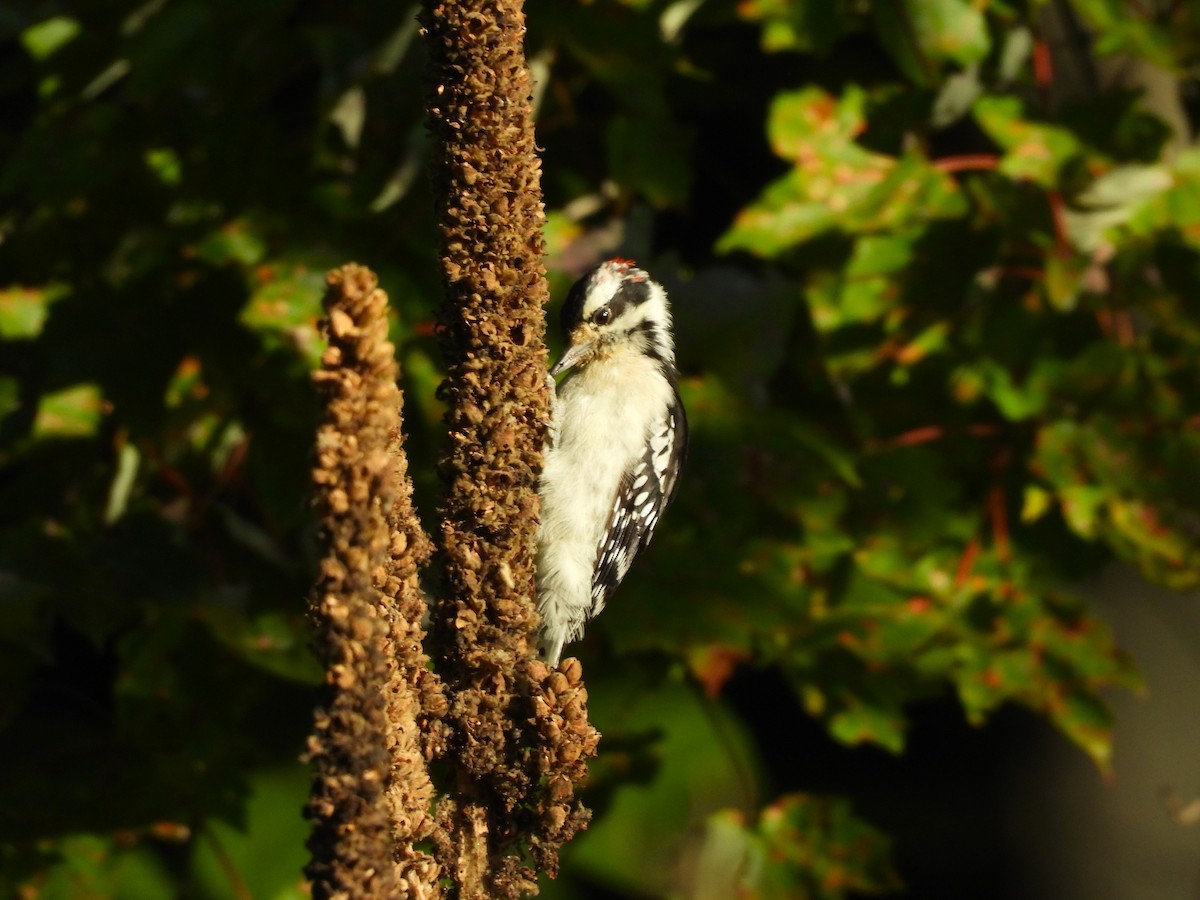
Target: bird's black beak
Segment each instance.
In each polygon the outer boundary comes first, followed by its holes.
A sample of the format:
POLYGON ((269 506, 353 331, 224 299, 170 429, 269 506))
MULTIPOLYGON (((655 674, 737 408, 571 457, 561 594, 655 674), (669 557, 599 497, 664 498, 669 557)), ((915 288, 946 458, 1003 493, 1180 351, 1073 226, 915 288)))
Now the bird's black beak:
POLYGON ((587 360, 593 354, 593 342, 589 341, 576 343, 567 348, 563 355, 550 371, 550 376, 556 376, 571 369, 587 360))

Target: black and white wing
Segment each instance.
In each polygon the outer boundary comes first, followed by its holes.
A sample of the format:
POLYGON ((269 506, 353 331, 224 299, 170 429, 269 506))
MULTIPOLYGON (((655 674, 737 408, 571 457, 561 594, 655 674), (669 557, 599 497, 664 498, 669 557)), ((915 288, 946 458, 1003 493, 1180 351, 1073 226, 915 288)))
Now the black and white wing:
POLYGON ((659 425, 651 434, 642 457, 624 475, 614 499, 606 529, 600 543, 592 581, 592 617, 600 612, 609 597, 626 575, 636 554, 648 544, 661 517, 675 497, 679 481, 679 474, 686 456, 687 420, 677 392, 659 425))

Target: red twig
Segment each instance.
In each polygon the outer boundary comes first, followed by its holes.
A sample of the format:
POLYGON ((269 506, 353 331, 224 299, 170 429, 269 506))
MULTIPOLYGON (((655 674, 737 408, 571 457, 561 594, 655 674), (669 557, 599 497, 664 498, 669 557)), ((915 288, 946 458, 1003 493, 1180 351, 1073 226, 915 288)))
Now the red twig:
POLYGON ((974 536, 964 550, 957 569, 954 584, 957 589, 964 586, 971 574, 975 561, 979 554, 980 546, 978 538, 974 536))
POLYGON ((980 171, 993 170, 999 165, 1000 157, 994 154, 967 154, 955 156, 945 157, 932 162, 933 167, 945 173, 952 173, 964 171, 980 171))
MULTIPOLYGON (((946 429, 941 426, 931 425, 916 428, 884 441, 881 446, 884 449, 912 446, 932 442, 947 436, 946 429)), ((997 426, 989 423, 976 423, 968 426, 965 430, 967 434, 973 437, 986 437, 994 435, 998 432, 997 426)))
POLYGON ((919 428, 913 429, 885 442, 885 446, 896 447, 912 446, 937 440, 943 437, 946 431, 940 426, 926 426, 919 428))
POLYGON ((993 535, 997 556, 1001 562, 1007 564, 1011 559, 1011 548, 1004 493, 1000 485, 996 484, 990 490, 988 503, 993 535))
POLYGON ((1032 57, 1034 78, 1038 91, 1043 109, 1050 110, 1053 105, 1053 84, 1054 76, 1052 54, 1049 43, 1043 38, 1039 37, 1034 42, 1032 57))
POLYGON ((1032 58, 1035 82, 1042 89, 1048 91, 1052 85, 1054 76, 1051 50, 1046 40, 1039 38, 1034 43, 1032 58))

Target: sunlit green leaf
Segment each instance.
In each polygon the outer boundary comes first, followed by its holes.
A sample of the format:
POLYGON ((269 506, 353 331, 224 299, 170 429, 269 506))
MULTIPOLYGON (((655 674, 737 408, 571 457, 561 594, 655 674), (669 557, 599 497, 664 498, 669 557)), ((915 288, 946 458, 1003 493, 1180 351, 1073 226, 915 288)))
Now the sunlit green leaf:
POLYGON ((784 796, 761 812, 757 822, 750 828, 739 813, 726 811, 709 818, 700 863, 709 885, 722 892, 723 896, 752 898, 756 900, 783 900, 800 896, 822 900, 834 900, 852 895, 888 893, 901 885, 890 863, 890 842, 881 832, 855 817, 848 802, 837 798, 793 794, 784 796))
POLYGON ((1025 489, 1021 515, 1022 522, 1034 522, 1043 516, 1051 507, 1053 501, 1052 496, 1048 491, 1033 485, 1029 485, 1025 489))
POLYGON ((21 338, 32 338, 40 334, 52 304, 67 294, 67 290, 63 285, 38 288, 14 287, 0 290, 0 338, 14 339, 21 338))
POLYGON ((103 520, 108 523, 114 522, 124 514, 135 481, 140 460, 140 455, 136 447, 126 442, 120 449, 117 456, 117 466, 110 487, 103 520))
POLYGON ((21 36, 22 42, 30 54, 37 59, 45 59, 75 38, 81 32, 81 26, 78 20, 64 16, 56 16, 27 28, 21 36))
POLYGON ((208 822, 196 837, 191 863, 192 876, 200 897, 218 898, 240 893, 265 900, 304 900, 311 895, 301 871, 308 858, 303 845, 308 825, 297 811, 303 806, 309 791, 309 776, 305 766, 294 765, 253 773, 244 823, 240 828, 218 820, 208 822))
POLYGON ((1128 51, 1164 67, 1171 67, 1175 61, 1171 37, 1168 30, 1155 22, 1143 8, 1116 0, 1076 0, 1076 7, 1082 15, 1097 31, 1096 39, 1099 51, 1107 55, 1117 51, 1128 51))
POLYGON ((182 179, 182 165, 177 153, 170 148, 153 148, 147 150, 145 155, 146 165, 163 184, 170 186, 178 185, 182 179))
POLYGON ((763 46, 768 53, 789 50, 810 50, 820 53, 828 52, 836 40, 846 28, 847 10, 838 0, 745 0, 737 5, 738 14, 749 20, 761 22, 763 26, 763 46))
POLYGON ((919 84, 931 84, 941 63, 950 62, 966 65, 983 60, 991 47, 984 11, 980 4, 964 0, 903 0, 897 3, 878 3, 872 5, 877 34, 898 65, 910 79, 919 84))
POLYGON ((677 682, 648 692, 627 674, 619 678, 599 677, 589 683, 591 719, 606 734, 606 748, 593 768, 592 784, 598 787, 633 766, 654 765, 652 780, 638 789, 618 792, 609 813, 575 841, 571 853, 574 864, 592 875, 627 890, 655 893, 670 889, 671 875, 661 863, 678 850, 678 837, 689 822, 728 806, 744 806, 754 788, 754 770, 745 768, 748 746, 741 728, 727 713, 699 698, 695 691, 677 682), (652 760, 639 759, 648 750, 652 760))
POLYGON ((977 101, 973 110, 980 126, 1006 151, 998 170, 1014 179, 1029 180, 1046 187, 1055 185, 1062 167, 1068 159, 1080 152, 1079 140, 1068 130, 1058 126, 1035 123, 1025 119, 1022 104, 1016 98, 989 96, 977 101))
POLYGON ((863 698, 854 698, 854 700, 831 717, 829 723, 830 734, 842 743, 852 746, 868 743, 879 744, 894 753, 902 753, 907 721, 897 707, 888 708, 876 705, 863 698))
POLYGON ((95 433, 101 420, 104 409, 99 387, 92 384, 83 384, 41 397, 32 433, 37 437, 85 437, 95 433))
POLYGON ((965 208, 954 182, 915 154, 896 159, 867 151, 855 141, 862 128, 866 94, 852 85, 839 100, 814 87, 780 96, 773 105, 770 120, 770 137, 774 152, 795 165, 789 173, 769 185, 757 202, 743 210, 717 246, 723 250, 744 249, 763 256, 776 256, 833 227, 849 232, 905 228, 941 217, 961 215, 965 208))
POLYGON ((261 261, 267 250, 262 235, 258 233, 254 224, 246 221, 236 221, 228 223, 209 235, 195 246, 194 253, 199 258, 216 265, 235 263, 245 266, 254 265, 261 261))
POLYGON ((295 265, 281 262, 260 267, 253 273, 257 286, 241 316, 241 321, 250 328, 300 352, 314 366, 319 360, 325 346, 316 326, 322 314, 320 302, 324 292, 324 271, 303 264, 295 265))
POLYGON ((894 308, 899 298, 899 286, 896 281, 912 259, 912 237, 889 234, 877 236, 865 236, 856 240, 851 258, 840 272, 821 273, 807 294, 814 323, 821 331, 832 331, 852 324, 873 322, 894 308))

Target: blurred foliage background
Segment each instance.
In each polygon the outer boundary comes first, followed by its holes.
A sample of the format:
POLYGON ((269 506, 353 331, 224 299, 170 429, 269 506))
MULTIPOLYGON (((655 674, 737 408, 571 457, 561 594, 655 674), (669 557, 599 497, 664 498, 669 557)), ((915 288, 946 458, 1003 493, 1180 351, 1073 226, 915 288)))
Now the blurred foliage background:
MULTIPOLYGON (((631 255, 667 285, 674 301, 693 443, 680 497, 652 547, 581 645, 596 723, 605 736, 587 797, 598 814, 547 897, 837 897, 860 894, 989 897, 991 833, 959 823, 930 839, 923 793, 900 783, 917 776, 986 802, 988 768, 964 775, 1019 708, 1048 723, 1107 771, 1111 723, 1103 691, 1137 686, 1135 670, 1075 587, 1116 558, 1171 590, 1200 583, 1200 151, 1192 146, 1200 6, 1162 0, 530 0, 527 6, 555 295, 599 257, 631 255), (903 766, 921 743, 925 769, 903 766)), ((315 328, 325 269, 352 259, 376 268, 393 301, 419 507, 431 526, 438 499, 433 463, 442 440, 432 319, 439 289, 424 161, 422 54, 412 5, 318 0, 28 0, 0 5, 0 890, 27 898, 302 898, 307 776, 299 761, 319 674, 306 649, 305 597, 315 561, 306 495, 315 406, 307 377, 322 348, 315 328)))

